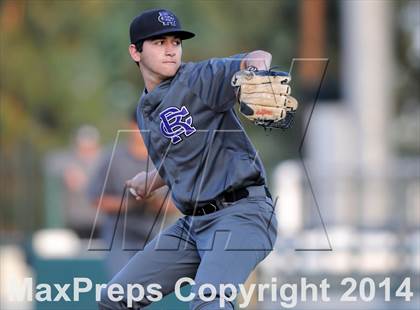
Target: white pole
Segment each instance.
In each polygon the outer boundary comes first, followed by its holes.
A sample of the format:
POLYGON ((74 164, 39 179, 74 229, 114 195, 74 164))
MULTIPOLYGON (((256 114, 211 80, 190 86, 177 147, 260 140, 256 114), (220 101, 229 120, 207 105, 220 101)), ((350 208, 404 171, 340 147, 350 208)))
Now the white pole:
POLYGON ((354 154, 355 163, 362 181, 361 211, 363 215, 360 224, 368 226, 383 226, 389 220, 389 216, 386 180, 390 166, 390 148, 389 141, 390 119, 393 103, 393 59, 392 50, 393 28, 392 14, 394 1, 341 1, 343 34, 342 51, 343 70, 342 83, 345 102, 349 105, 354 117, 354 132, 358 142, 354 154))

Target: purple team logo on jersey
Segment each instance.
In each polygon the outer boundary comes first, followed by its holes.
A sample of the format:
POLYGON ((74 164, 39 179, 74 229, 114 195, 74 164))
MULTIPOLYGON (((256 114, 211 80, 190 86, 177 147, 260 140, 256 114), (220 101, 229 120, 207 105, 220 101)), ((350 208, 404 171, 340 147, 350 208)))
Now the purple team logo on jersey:
POLYGON ((182 106, 181 110, 177 107, 169 107, 162 111, 159 115, 161 121, 160 125, 160 129, 162 133, 166 138, 170 138, 172 143, 176 144, 182 141, 181 135, 184 134, 188 137, 193 134, 196 130, 192 125, 192 116, 188 116, 189 112, 185 106, 182 106))
POLYGON ((171 26, 175 27, 176 25, 176 20, 174 15, 166 11, 161 11, 159 12, 158 21, 164 25, 162 26, 171 26))

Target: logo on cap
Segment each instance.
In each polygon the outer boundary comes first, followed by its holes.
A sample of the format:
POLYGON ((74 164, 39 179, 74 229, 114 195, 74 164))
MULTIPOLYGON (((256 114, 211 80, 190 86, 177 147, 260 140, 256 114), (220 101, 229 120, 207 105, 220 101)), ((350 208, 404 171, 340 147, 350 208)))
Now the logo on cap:
POLYGON ((162 26, 171 26, 175 27, 176 25, 176 20, 174 15, 166 11, 161 11, 159 12, 158 21, 164 25, 162 26))

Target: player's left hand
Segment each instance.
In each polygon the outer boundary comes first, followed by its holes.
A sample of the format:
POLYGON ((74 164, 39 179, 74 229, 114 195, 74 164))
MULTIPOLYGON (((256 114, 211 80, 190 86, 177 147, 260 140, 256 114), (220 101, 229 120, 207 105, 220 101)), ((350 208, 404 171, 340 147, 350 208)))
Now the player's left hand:
POLYGON ((247 118, 254 122, 255 124, 263 126, 265 128, 279 128, 286 129, 291 127, 293 123, 293 118, 298 106, 297 100, 290 95, 291 89, 289 83, 291 79, 290 75, 285 72, 268 70, 260 70, 254 69, 242 70, 235 73, 232 79, 232 85, 236 91, 238 101, 240 105, 240 112, 247 118))

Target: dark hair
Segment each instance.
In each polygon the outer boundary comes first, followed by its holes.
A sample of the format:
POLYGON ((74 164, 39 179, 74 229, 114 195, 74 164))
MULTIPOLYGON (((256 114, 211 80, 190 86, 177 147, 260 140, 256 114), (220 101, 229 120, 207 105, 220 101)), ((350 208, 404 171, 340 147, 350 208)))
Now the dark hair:
POLYGON ((142 48, 144 41, 145 40, 141 40, 135 43, 136 50, 139 52, 142 52, 142 48))
MULTIPOLYGON (((145 40, 140 40, 138 41, 134 44, 136 48, 136 50, 140 53, 142 52, 142 48, 144 41, 145 40)), ((139 67, 139 62, 135 62, 138 67, 139 67)))

